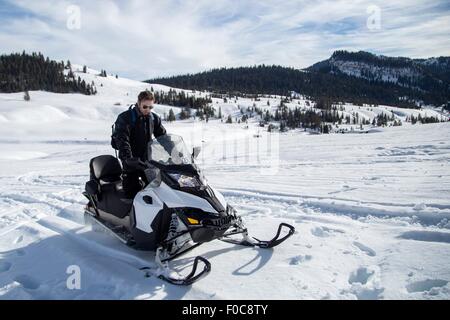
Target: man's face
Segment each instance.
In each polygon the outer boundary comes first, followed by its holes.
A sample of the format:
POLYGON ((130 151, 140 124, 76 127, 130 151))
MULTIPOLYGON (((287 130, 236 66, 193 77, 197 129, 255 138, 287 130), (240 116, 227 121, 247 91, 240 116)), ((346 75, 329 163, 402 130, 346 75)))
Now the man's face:
POLYGON ((152 100, 142 100, 139 104, 139 109, 142 114, 146 116, 150 114, 150 113, 153 108, 154 101, 152 100))

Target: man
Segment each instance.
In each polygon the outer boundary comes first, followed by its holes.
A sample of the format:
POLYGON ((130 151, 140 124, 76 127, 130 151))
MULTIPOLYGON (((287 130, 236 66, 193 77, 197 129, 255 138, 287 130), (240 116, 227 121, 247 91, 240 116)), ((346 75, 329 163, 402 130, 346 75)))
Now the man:
POLYGON ((154 101, 154 95, 148 91, 144 91, 139 94, 137 103, 128 110, 120 114, 116 120, 112 137, 117 149, 119 150, 119 157, 122 162, 123 168, 123 188, 128 198, 133 198, 142 188, 139 178, 145 181, 145 176, 143 172, 143 163, 147 158, 147 143, 152 140, 152 133, 156 138, 167 133, 161 122, 161 118, 156 114, 152 112, 154 101))

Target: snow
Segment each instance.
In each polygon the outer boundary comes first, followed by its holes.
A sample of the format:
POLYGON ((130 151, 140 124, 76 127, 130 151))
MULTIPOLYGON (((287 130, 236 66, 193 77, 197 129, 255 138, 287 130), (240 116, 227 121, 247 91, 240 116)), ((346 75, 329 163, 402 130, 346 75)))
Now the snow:
MULTIPOLYGON (((84 223, 82 214, 85 200, 81 193, 88 178, 88 161, 98 154, 114 154, 109 144, 111 125, 117 115, 131 104, 140 90, 153 86, 155 90, 170 90, 164 86, 150 85, 126 79, 96 77, 97 70, 80 75, 96 82, 99 93, 95 96, 30 92, 31 102, 23 102, 23 93, 0 95, 0 299, 407 299, 450 299, 450 123, 379 128, 370 134, 346 135, 310 135, 300 130, 270 134, 258 128, 256 122, 250 122, 247 130, 243 124, 227 124, 212 119, 208 123, 190 120, 164 124, 169 132, 182 135, 190 146, 199 145, 203 148, 198 160, 210 184, 219 190, 243 217, 253 236, 263 239, 271 238, 280 222, 295 225, 296 233, 284 243, 272 250, 238 247, 218 241, 207 243, 172 262, 180 273, 189 271, 184 265, 191 263, 195 255, 204 255, 212 264, 212 273, 190 287, 176 287, 153 277, 145 278, 139 267, 155 267, 152 253, 134 251, 107 234, 97 232, 84 223), (253 146, 270 137, 275 138, 280 151, 276 161, 261 163, 253 146), (79 266, 81 273, 81 289, 67 288, 68 266, 79 266)), ((403 118, 414 113, 438 111, 400 109, 386 106, 362 107, 344 104, 346 114, 357 111, 371 119, 382 111, 393 110, 396 116, 403 118)), ((267 98, 256 101, 239 98, 237 102, 218 99, 223 115, 240 116, 237 105, 267 107, 267 98)), ((169 112, 169 106, 157 106, 157 113, 169 112)), ((271 108, 277 105, 277 97, 271 100, 271 108)))

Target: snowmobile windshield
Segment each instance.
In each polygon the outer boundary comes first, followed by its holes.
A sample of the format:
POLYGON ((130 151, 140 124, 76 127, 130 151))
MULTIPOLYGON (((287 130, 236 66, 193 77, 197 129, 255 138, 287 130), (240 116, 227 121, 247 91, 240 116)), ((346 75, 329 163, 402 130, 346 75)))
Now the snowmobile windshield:
POLYGON ((149 143, 148 148, 148 159, 159 163, 163 165, 188 165, 193 164, 193 160, 191 154, 187 148, 181 136, 174 135, 170 134, 166 134, 157 138, 149 143))

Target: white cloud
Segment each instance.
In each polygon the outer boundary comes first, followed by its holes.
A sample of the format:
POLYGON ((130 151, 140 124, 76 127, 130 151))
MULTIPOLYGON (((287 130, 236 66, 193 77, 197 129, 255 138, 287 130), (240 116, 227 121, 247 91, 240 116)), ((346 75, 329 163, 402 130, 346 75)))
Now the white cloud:
POLYGON ((264 63, 285 65, 301 68, 328 57, 335 49, 368 50, 390 55, 421 57, 449 55, 450 9, 446 2, 417 0, 409 1, 342 1, 258 1, 192 0, 114 1, 110 0, 96 1, 43 1, 22 0, 10 2, 11 8, 15 7, 14 14, 2 17, 3 22, 0 26, 0 50, 4 53, 15 51, 40 51, 54 59, 69 59, 74 62, 137 79, 199 71, 215 67, 249 65, 264 63), (66 8, 73 3, 81 8, 81 30, 69 30, 66 26, 67 17, 66 8), (369 5, 378 5, 381 10, 381 30, 369 31, 366 26, 368 15, 366 10, 369 5))

